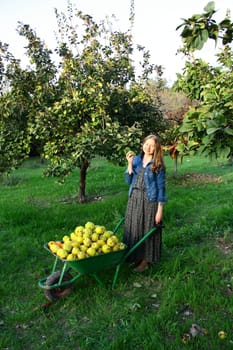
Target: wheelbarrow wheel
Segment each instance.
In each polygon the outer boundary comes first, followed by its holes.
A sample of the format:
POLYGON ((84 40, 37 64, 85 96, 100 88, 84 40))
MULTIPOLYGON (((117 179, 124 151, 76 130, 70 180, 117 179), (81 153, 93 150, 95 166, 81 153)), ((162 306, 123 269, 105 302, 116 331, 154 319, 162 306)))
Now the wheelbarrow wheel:
MULTIPOLYGON (((49 288, 44 290, 45 295, 48 300, 52 301, 56 301, 65 296, 66 296, 71 293, 72 289, 72 285, 66 285, 68 286, 53 288, 49 289, 49 288)), ((58 283, 61 275, 61 272, 59 271, 53 273, 49 276, 48 277, 46 281, 46 286, 48 286, 48 287, 58 283)), ((64 282, 68 281, 72 279, 72 275, 70 273, 66 272, 65 272, 63 277, 62 282, 64 282)))

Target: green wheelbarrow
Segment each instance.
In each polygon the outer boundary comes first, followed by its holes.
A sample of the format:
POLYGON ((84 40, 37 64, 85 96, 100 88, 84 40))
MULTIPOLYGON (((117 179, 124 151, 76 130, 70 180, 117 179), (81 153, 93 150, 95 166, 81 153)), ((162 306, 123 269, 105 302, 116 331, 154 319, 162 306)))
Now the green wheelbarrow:
MULTIPOLYGON (((52 253, 47 244, 43 247, 52 254, 55 258, 51 273, 48 277, 40 279, 38 283, 39 287, 44 289, 44 292, 47 299, 51 301, 55 301, 67 295, 72 291, 73 283, 84 275, 90 275, 97 281, 99 285, 104 286, 104 284, 98 275, 101 271, 115 267, 115 272, 113 276, 113 280, 111 286, 112 290, 115 287, 118 277, 120 269, 130 254, 132 254, 146 239, 163 226, 157 225, 150 229, 134 246, 129 249, 126 247, 122 250, 117 251, 77 260, 69 261, 59 258, 56 254, 52 253), (62 261, 62 266, 61 270, 57 271, 58 265, 62 261), (71 270, 75 275, 71 274, 71 270)), ((116 235, 119 228, 125 220, 122 217, 117 224, 113 231, 116 235)))

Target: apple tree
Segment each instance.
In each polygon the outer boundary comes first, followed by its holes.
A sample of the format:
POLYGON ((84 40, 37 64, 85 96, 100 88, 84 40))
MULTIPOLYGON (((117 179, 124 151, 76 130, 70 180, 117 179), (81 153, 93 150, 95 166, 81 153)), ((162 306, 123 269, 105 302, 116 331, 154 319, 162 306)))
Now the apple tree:
POLYGON ((0 176, 11 171, 19 166, 28 155, 30 151, 30 137, 27 133, 27 113, 29 98, 29 88, 32 81, 32 77, 30 73, 20 68, 20 62, 14 58, 12 54, 8 50, 8 45, 0 43, 0 94, 0 108, 1 112, 0 117, 0 176))
MULTIPOLYGON (((31 127, 34 121, 34 118, 38 111, 47 106, 54 100, 55 94, 52 82, 56 73, 56 68, 50 58, 50 51, 45 48, 38 37, 33 35, 33 32, 27 28, 27 32, 29 43, 27 49, 30 53, 30 61, 31 65, 26 68, 22 68, 19 60, 15 58, 8 50, 8 45, 0 43, 0 82, 1 86, 0 103, 1 108, 0 123, 0 174, 7 173, 21 165, 22 161, 35 151, 39 153, 42 147, 36 140, 31 132, 31 127), (33 45, 29 44, 34 39, 33 45)), ((23 27, 20 23, 18 30, 20 35, 23 27)))
MULTIPOLYGON (((59 32, 57 37, 58 43, 56 51, 60 59, 57 80, 55 84, 56 98, 51 105, 46 104, 36 113, 32 129, 33 135, 41 141, 44 146, 43 150, 44 156, 50 162, 45 174, 52 176, 58 176, 63 179, 76 169, 80 168, 79 195, 79 201, 84 202, 86 197, 85 188, 87 170, 93 158, 97 155, 101 155, 112 161, 122 164, 125 158, 125 151, 127 147, 138 150, 143 136, 148 132, 158 132, 164 127, 159 106, 154 106, 152 99, 145 91, 146 78, 155 68, 148 63, 149 53, 142 48, 138 47, 142 54, 144 67, 142 76, 137 81, 135 77, 135 70, 132 59, 133 47, 131 32, 124 33, 110 29, 112 24, 104 21, 98 24, 88 15, 76 10, 69 4, 68 9, 68 15, 56 12, 59 32)), ((25 35, 29 29, 24 27, 21 33, 25 35)))
POLYGON ((85 189, 87 170, 93 158, 97 155, 103 156, 119 164, 125 164, 125 148, 139 150, 142 137, 147 133, 158 133, 165 128, 159 103, 155 104, 152 98, 145 88, 149 75, 156 70, 156 66, 149 64, 150 54, 143 47, 137 46, 142 56, 142 72, 141 76, 136 77, 133 59, 133 43, 130 31, 125 32, 113 31, 111 23, 104 21, 98 24, 88 15, 76 10, 69 3, 68 8, 68 15, 55 11, 58 24, 57 45, 55 52, 50 51, 45 44, 27 24, 19 23, 17 32, 27 40, 26 54, 29 59, 29 64, 24 70, 20 66, 20 62, 7 52, 7 46, 1 45, 0 76, 1 90, 0 103, 2 112, 0 118, 1 129, 0 134, 1 172, 15 168, 27 157, 33 153, 39 154, 49 162, 45 173, 49 176, 57 176, 62 181, 75 169, 80 168, 79 195, 79 202, 85 202, 85 189), (57 57, 52 60, 52 54, 57 57))

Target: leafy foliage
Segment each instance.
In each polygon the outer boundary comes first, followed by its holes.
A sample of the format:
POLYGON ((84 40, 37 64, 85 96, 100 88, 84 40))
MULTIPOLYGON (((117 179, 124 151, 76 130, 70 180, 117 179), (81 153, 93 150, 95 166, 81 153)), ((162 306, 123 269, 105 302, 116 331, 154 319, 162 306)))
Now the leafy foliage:
MULTIPOLYGON (((132 36, 130 30, 125 33, 113 30, 113 24, 103 20, 98 25, 92 17, 81 12, 68 2, 67 13, 60 13, 55 9, 58 27, 56 53, 59 61, 56 65, 51 58, 53 53, 27 24, 19 23, 18 30, 19 34, 27 40, 26 54, 30 60, 30 66, 23 70, 18 62, 12 58, 5 47, 8 60, 6 69, 1 59, 1 81, 7 91, 1 100, 0 104, 5 104, 4 98, 10 107, 7 109, 6 120, 11 118, 20 120, 23 124, 22 129, 17 125, 15 131, 17 135, 22 131, 22 139, 26 148, 26 152, 19 141, 18 165, 32 150, 48 159, 49 165, 45 173, 51 176, 59 176, 62 182, 76 167, 80 167, 80 201, 85 201, 85 188, 86 172, 94 156, 101 155, 122 165, 124 159, 126 146, 138 151, 142 137, 146 134, 154 132, 159 133, 164 127, 159 104, 155 105, 151 97, 144 88, 150 74, 157 68, 149 63, 150 55, 143 47, 137 46, 142 58, 142 75, 136 78, 135 69, 132 58, 133 50, 132 36), (14 102, 17 109, 13 110, 14 102)), ((2 149, 7 155, 6 139, 7 132, 11 132, 8 124, 1 120, 5 127, 2 131, 2 149)), ((11 144, 14 150, 16 137, 12 137, 11 144)), ((130 10, 133 12, 133 2, 130 10)))
POLYGON ((194 14, 191 18, 185 19, 183 23, 177 27, 177 31, 183 27, 181 34, 184 43, 184 47, 182 51, 187 52, 198 50, 202 49, 207 40, 210 39, 214 40, 216 44, 219 38, 221 40, 223 45, 231 43, 233 39, 233 24, 230 19, 228 13, 226 16, 218 25, 212 16, 216 13, 214 1, 211 1, 205 6, 203 14, 194 14))
POLYGON ((194 50, 201 49, 204 43, 209 38, 217 41, 218 37, 222 39, 223 47, 217 55, 218 63, 218 67, 212 67, 205 62, 194 58, 190 55, 185 67, 183 76, 179 74, 175 87, 179 91, 183 91, 196 103, 187 113, 180 129, 181 137, 177 148, 181 155, 197 152, 210 157, 223 158, 232 159, 233 149, 233 126, 232 122, 233 110, 232 96, 233 86, 233 55, 232 50, 229 44, 233 41, 232 32, 233 24, 228 16, 218 24, 215 21, 212 17, 215 13, 213 1, 205 7, 205 13, 201 15, 195 15, 190 19, 184 21, 185 28, 181 34, 184 42, 184 51, 192 52, 194 50), (202 36, 203 31, 206 31, 204 36, 202 36))
POLYGON ((30 150, 29 146, 30 138, 26 131, 27 121, 27 115, 30 103, 30 89, 32 82, 32 77, 30 73, 25 71, 20 68, 19 61, 14 58, 8 51, 8 46, 0 43, 0 67, 1 65, 0 76, 1 87, 0 104, 1 113, 0 122, 0 176, 5 172, 8 172, 16 168, 28 155, 30 150), (21 88, 18 85, 20 82, 21 88), (12 87, 9 89, 9 84, 12 87), (25 83, 27 80, 27 86, 25 83))

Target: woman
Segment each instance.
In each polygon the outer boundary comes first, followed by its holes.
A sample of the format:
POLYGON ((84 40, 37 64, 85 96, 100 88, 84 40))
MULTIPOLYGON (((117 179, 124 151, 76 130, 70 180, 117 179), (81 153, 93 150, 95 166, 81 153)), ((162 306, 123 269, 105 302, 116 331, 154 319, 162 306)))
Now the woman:
MULTIPOLYGON (((142 146, 142 151, 140 155, 134 156, 129 152, 125 155, 128 162, 128 166, 126 172, 126 182, 130 185, 129 192, 129 197, 125 217, 125 224, 123 240, 127 245, 129 249, 136 244, 138 240, 142 238, 155 224, 161 224, 163 215, 163 205, 166 201, 165 192, 165 166, 163 158, 163 153, 159 138, 155 135, 149 135, 144 140, 142 146)), ((129 256, 128 260, 139 265, 133 270, 137 272, 142 272, 148 268, 149 264, 158 261, 161 255, 161 250, 162 234, 161 229, 159 229, 145 241, 129 256)))

